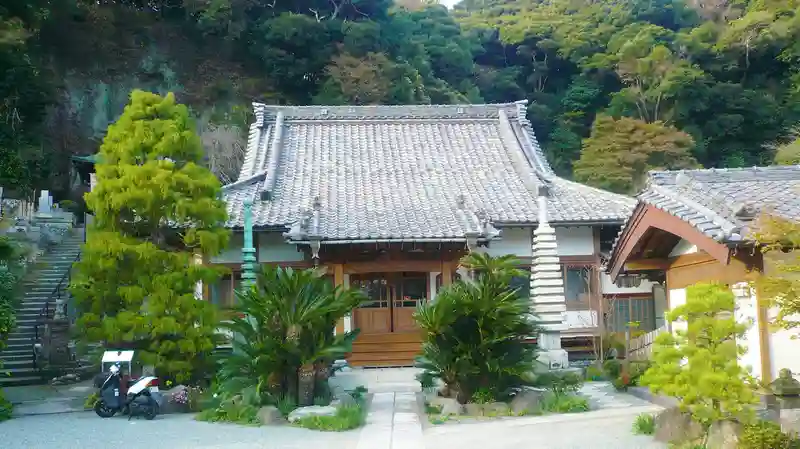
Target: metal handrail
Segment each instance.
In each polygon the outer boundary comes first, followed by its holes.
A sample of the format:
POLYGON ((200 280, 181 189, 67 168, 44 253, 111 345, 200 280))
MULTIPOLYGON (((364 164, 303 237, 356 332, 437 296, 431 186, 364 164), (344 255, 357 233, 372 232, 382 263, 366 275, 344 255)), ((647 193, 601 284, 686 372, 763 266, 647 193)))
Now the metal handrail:
MULTIPOLYGON (((72 269, 75 263, 80 262, 82 253, 80 251, 70 265, 67 271, 62 277, 57 285, 49 296, 39 313, 34 328, 34 344, 41 343, 40 338, 40 326, 55 315, 55 309, 56 305, 69 286, 71 282, 72 269)), ((33 366, 37 369, 37 352, 34 348, 33 355, 33 366)), ((84 227, 83 241, 86 242, 86 231, 84 227)), ((66 314, 66 303, 63 310, 66 314)))

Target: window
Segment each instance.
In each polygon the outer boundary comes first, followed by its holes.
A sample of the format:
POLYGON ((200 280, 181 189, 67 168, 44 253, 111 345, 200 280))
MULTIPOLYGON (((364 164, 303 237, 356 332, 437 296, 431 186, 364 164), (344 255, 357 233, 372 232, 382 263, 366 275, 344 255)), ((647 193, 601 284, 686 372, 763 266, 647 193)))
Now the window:
POLYGON ((654 302, 652 297, 636 297, 634 298, 608 298, 610 305, 607 320, 607 325, 611 331, 618 332, 625 332, 628 328, 628 323, 637 322, 640 324, 631 330, 645 331, 647 332, 655 329, 655 311, 654 302))
POLYGON ((409 307, 414 307, 418 304, 424 302, 427 296, 427 273, 422 273, 413 272, 409 273, 403 273, 401 280, 401 300, 402 304, 396 304, 396 306, 409 307))
POLYGON ((512 289, 516 289, 519 296, 526 299, 530 298, 530 267, 519 267, 519 269, 524 271, 526 274, 522 276, 512 278, 509 285, 512 289))
POLYGON ((389 290, 388 282, 386 278, 378 273, 371 275, 352 275, 350 281, 352 289, 359 289, 369 298, 360 305, 361 308, 388 308, 389 290))
POLYGON ((563 268, 564 278, 565 297, 567 302, 576 301, 588 302, 589 300, 591 267, 583 266, 568 266, 563 268))
POLYGON ((234 306, 234 289, 232 275, 227 275, 223 277, 216 283, 209 286, 210 301, 214 304, 221 308, 228 308, 234 306))

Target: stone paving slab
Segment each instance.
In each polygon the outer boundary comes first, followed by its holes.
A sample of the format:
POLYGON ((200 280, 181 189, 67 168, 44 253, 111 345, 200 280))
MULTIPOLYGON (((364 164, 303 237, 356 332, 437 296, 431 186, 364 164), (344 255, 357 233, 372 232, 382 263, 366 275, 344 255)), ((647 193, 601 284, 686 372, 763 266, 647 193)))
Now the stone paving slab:
POLYGON ((600 410, 612 408, 619 408, 642 407, 653 405, 650 402, 627 393, 617 391, 610 382, 586 382, 579 391, 579 394, 587 398, 593 410, 600 410))

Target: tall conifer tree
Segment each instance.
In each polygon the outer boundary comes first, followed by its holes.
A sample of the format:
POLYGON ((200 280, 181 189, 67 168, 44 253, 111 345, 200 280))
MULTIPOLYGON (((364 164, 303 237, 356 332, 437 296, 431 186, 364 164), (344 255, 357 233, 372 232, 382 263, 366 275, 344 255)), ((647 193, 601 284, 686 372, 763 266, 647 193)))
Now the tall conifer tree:
POLYGON ((94 214, 94 222, 70 288, 81 314, 77 327, 86 341, 100 343, 108 347, 121 347, 137 349, 143 363, 154 364, 161 373, 184 381, 196 374, 216 343, 217 314, 213 304, 195 299, 197 281, 212 282, 218 278, 219 270, 196 263, 198 256, 216 255, 227 243, 228 233, 222 225, 226 219, 225 205, 220 198, 220 182, 201 164, 203 149, 186 106, 177 104, 172 93, 165 97, 142 91, 134 91, 121 117, 108 128, 96 169, 97 185, 86 197, 87 205, 94 214))

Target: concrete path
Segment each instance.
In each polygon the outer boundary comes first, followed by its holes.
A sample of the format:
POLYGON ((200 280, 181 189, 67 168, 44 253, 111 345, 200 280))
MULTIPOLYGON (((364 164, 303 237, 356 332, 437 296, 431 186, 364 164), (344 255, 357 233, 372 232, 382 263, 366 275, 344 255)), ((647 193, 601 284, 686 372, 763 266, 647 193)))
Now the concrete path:
POLYGON ((588 399, 592 410, 601 410, 613 408, 620 408, 643 407, 652 406, 651 402, 644 400, 627 393, 616 391, 610 382, 586 382, 579 391, 579 394, 588 399))
POLYGON ((382 392, 374 394, 365 426, 361 431, 358 442, 357 449, 424 449, 424 442, 422 429, 417 408, 417 402, 415 393, 409 392, 382 392))
POLYGON ((425 448, 430 449, 448 448, 469 449, 508 449, 531 448, 564 449, 667 449, 667 445, 654 441, 651 437, 633 435, 631 429, 633 421, 639 413, 651 413, 661 409, 656 406, 616 408, 583 413, 512 419, 473 424, 451 424, 433 427, 425 432, 425 448))
POLYGON ((3 389, 4 394, 8 400, 14 404, 14 416, 23 416, 64 413, 70 412, 83 411, 83 406, 87 397, 97 389, 93 387, 91 380, 75 384, 58 386, 44 385, 8 387, 3 389))
POLYGON ((91 411, 56 415, 20 417, 0 423, 0 448, 5 449, 89 449, 128 448, 163 449, 304 449, 313 448, 336 449, 355 449, 359 434, 357 430, 345 432, 322 432, 289 426, 272 426, 254 427, 229 424, 197 422, 192 415, 161 415, 152 421, 136 418, 129 421, 124 415, 104 420, 91 411))

